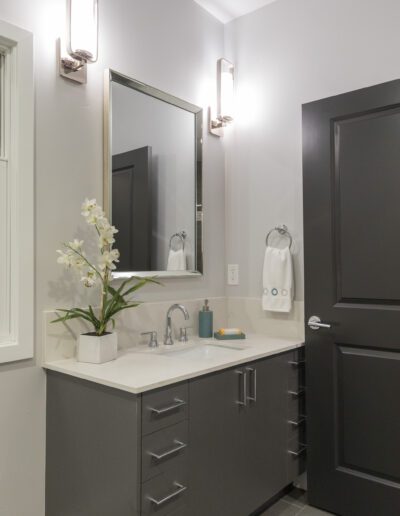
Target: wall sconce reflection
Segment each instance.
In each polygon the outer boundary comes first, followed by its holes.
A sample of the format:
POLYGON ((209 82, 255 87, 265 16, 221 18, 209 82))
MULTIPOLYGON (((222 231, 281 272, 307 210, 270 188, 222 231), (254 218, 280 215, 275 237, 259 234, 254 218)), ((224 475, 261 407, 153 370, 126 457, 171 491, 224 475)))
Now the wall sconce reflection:
POLYGON ((93 63, 97 61, 98 55, 98 0, 67 0, 67 27, 65 41, 62 37, 58 42, 59 72, 61 76, 75 81, 81 83, 86 83, 87 70, 86 63, 93 63))
POLYGON ((222 136, 224 127, 232 123, 234 119, 234 65, 225 59, 222 58, 217 61, 217 113, 213 115, 211 107, 209 110, 209 132, 217 136, 222 136))

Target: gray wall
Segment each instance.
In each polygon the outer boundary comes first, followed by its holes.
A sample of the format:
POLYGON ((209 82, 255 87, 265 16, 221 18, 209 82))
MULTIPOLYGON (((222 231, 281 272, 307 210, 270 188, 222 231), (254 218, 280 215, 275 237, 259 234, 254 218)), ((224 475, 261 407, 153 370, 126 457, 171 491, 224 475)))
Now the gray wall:
MULTIPOLYGON (((80 214, 80 206, 85 195, 102 199, 102 128, 103 70, 109 67, 199 105, 207 106, 208 88, 214 79, 216 61, 223 52, 223 26, 192 1, 184 0, 100 0, 100 37, 99 62, 89 67, 87 86, 81 86, 64 80, 58 76, 55 55, 55 40, 61 34, 65 16, 65 0, 0 0, 0 18, 33 32, 35 39, 36 116, 36 360, 0 367, 0 514, 6 516, 44 516, 45 377, 39 365, 42 340, 42 310, 86 301, 78 284, 56 264, 56 251, 64 239, 87 233, 80 214)), ((224 291, 223 260, 218 259, 224 252, 224 164, 221 142, 206 136, 204 148, 206 276, 200 279, 166 282, 166 286, 141 295, 141 299, 184 299, 202 296, 222 295, 224 291)))
POLYGON ((226 56, 236 64, 237 94, 237 119, 227 141, 227 263, 240 263, 241 283, 239 287, 227 287, 228 296, 260 297, 261 291, 262 265, 266 232, 276 224, 287 223, 297 243, 295 260, 296 286, 296 299, 303 300, 302 186, 302 161, 301 107, 303 103, 397 78, 400 74, 398 51, 400 47, 400 4, 398 0, 279 0, 259 10, 236 20, 226 26, 226 56))

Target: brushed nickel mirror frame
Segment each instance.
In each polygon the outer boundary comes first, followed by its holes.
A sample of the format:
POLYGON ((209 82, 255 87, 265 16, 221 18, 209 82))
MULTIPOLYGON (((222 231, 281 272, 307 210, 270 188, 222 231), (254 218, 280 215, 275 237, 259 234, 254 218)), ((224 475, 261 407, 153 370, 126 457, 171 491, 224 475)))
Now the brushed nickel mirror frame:
POLYGON ((194 252, 195 270, 179 271, 145 271, 113 272, 113 278, 127 278, 133 276, 145 277, 154 275, 161 278, 185 278, 202 276, 204 271, 203 262, 203 203, 202 180, 202 150, 203 112, 202 108, 117 72, 111 69, 106 69, 104 76, 104 105, 103 128, 103 206, 107 216, 111 221, 112 207, 111 175, 112 161, 112 132, 111 128, 112 118, 112 106, 111 83, 115 82, 165 102, 194 114, 195 126, 195 188, 196 186, 194 211, 195 231, 195 247, 194 252))

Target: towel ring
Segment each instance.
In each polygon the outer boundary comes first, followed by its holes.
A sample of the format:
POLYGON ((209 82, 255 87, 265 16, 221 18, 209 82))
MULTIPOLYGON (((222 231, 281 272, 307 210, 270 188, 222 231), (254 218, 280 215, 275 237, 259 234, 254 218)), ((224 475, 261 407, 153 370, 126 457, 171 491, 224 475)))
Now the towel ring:
POLYGON ((176 237, 177 238, 179 239, 183 250, 185 249, 185 242, 187 235, 188 234, 184 231, 182 231, 172 235, 170 238, 169 245, 169 249, 172 250, 172 247, 173 241, 176 237))
POLYGON ((268 247, 268 241, 271 234, 276 231, 282 236, 289 238, 289 249, 291 249, 292 245, 293 239, 286 225, 281 225, 283 226, 278 226, 271 229, 268 233, 266 237, 266 244, 268 247))

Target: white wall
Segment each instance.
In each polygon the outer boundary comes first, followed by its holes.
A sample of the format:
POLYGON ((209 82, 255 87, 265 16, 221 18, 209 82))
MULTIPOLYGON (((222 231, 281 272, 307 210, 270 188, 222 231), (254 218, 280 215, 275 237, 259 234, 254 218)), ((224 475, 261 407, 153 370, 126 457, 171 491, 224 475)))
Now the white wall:
POLYGON ((302 181, 302 156, 301 105, 307 102, 394 79, 400 76, 399 54, 400 44, 400 2, 396 0, 279 0, 226 25, 226 56, 236 64, 237 94, 237 117, 227 145, 227 263, 240 263, 241 286, 228 288, 228 296, 260 297, 261 293, 261 274, 266 232, 277 224, 287 223, 296 241, 295 271, 296 277, 296 300, 303 300, 302 181))
MULTIPOLYGON (((99 62, 88 68, 88 85, 82 86, 58 77, 55 53, 55 39, 60 35, 65 17, 65 0, 0 0, 0 19, 34 32, 35 42, 36 112, 36 359, 32 361, 0 367, 0 514, 6 516, 44 516, 45 400, 45 376, 38 364, 42 339, 42 310, 86 301, 69 275, 57 265, 55 252, 61 241, 86 232, 80 217, 80 203, 86 195, 102 199, 102 127, 103 69, 110 67, 198 105, 207 105, 208 89, 214 85, 215 63, 223 51, 223 26, 194 3, 187 0, 100 0, 100 35, 99 62)), ((224 254, 224 191, 223 154, 220 141, 206 137, 204 145, 206 275, 200 279, 166 282, 166 286, 143 294, 141 299, 174 300, 223 294, 223 261, 218 258, 224 254)))

